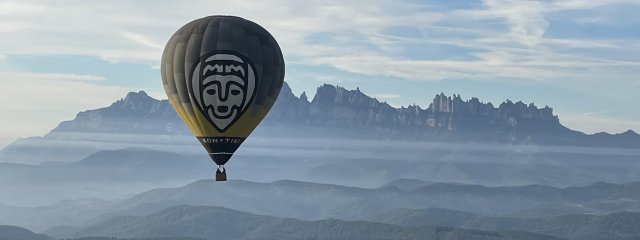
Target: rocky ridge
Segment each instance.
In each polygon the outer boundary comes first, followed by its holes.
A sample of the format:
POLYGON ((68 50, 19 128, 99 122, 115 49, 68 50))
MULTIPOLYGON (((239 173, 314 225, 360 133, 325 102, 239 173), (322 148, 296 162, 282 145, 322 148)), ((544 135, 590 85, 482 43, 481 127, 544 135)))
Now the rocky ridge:
MULTIPOLYGON (((405 138, 444 141, 516 143, 552 145, 590 145, 640 148, 640 135, 632 131, 619 134, 611 134, 605 133, 590 135, 568 129, 561 124, 558 117, 549 106, 539 108, 533 103, 514 102, 507 100, 496 107, 491 103, 483 103, 477 97, 466 101, 459 95, 447 96, 442 93, 435 96, 428 108, 424 109, 416 105, 397 108, 368 96, 359 90, 348 90, 342 87, 325 84, 319 87, 313 99, 309 101, 305 93, 295 97, 289 86, 285 83, 273 108, 256 131, 257 134, 280 131, 284 128, 299 135, 338 134, 342 137, 405 138)), ((63 122, 51 132, 101 132, 171 134, 189 134, 171 107, 167 100, 156 100, 141 91, 131 93, 108 107, 80 112, 74 120, 63 122)))

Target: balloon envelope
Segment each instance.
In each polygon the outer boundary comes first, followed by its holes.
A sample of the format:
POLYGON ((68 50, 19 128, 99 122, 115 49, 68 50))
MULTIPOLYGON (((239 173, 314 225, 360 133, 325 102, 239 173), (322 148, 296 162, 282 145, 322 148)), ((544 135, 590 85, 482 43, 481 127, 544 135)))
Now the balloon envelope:
POLYGON ((179 116, 190 130, 200 141, 216 164, 224 165, 236 150, 265 116, 275 102, 284 80, 284 60, 279 46, 270 33, 256 23, 238 17, 228 16, 210 16, 192 21, 181 28, 170 38, 164 50, 161 65, 162 82, 169 101, 179 116))

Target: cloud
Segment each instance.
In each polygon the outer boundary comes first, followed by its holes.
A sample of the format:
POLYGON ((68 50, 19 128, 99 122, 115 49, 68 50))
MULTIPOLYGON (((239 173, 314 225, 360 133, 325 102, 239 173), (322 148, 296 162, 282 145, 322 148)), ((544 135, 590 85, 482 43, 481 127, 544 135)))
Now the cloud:
POLYGON ((33 9, 33 11, 17 11, 9 15, 0 15, 0 32, 5 33, 0 41, 4 54, 15 55, 69 55, 94 56, 112 61, 139 61, 153 63, 159 60, 161 52, 157 47, 148 47, 155 42, 143 37, 150 34, 157 39, 169 33, 162 31, 160 26, 168 23, 161 18, 145 12, 145 4, 136 5, 120 1, 113 1, 114 5, 109 7, 101 7, 81 1, 53 2, 24 0, 26 1, 7 1, 2 4, 18 9, 33 9), (134 33, 125 35, 122 33, 134 33))
POLYGON ((136 33, 125 31, 124 30, 121 34, 125 37, 135 42, 151 48, 159 50, 163 50, 164 46, 163 44, 158 43, 153 39, 147 36, 146 36, 136 33))
POLYGON ((21 73, 0 73, 0 112, 2 116, 0 127, 0 136, 7 138, 40 135, 52 129, 59 122, 72 119, 80 110, 107 106, 119 96, 124 96, 131 90, 119 87, 101 85, 103 77, 79 74, 39 73, 33 73, 23 72, 21 73))
POLYGON ((313 61, 319 64, 333 64, 339 69, 351 72, 375 76, 382 76, 397 77, 414 80, 431 81, 438 81, 450 79, 464 79, 480 81, 498 81, 502 78, 525 78, 540 81, 549 81, 556 79, 570 77, 576 77, 578 73, 564 72, 560 72, 543 67, 546 65, 557 66, 565 63, 557 62, 544 62, 541 60, 539 64, 532 64, 516 63, 510 62, 511 55, 502 56, 496 53, 489 55, 479 55, 484 61, 429 60, 410 60, 399 58, 387 57, 383 57, 375 55, 355 55, 335 57, 328 57, 318 58, 313 61))
POLYGON ((618 108, 616 109, 610 109, 599 111, 592 112, 588 112, 582 113, 582 115, 587 116, 594 115, 598 116, 603 115, 610 113, 616 112, 621 110, 623 109, 618 108))
POLYGON ((146 62, 157 68, 164 43, 175 30, 190 20, 212 14, 224 14, 239 15, 258 22, 270 30, 280 43, 288 61, 306 64, 320 64, 329 65, 345 71, 362 74, 378 74, 385 70, 383 75, 415 80, 439 80, 471 78, 482 81, 500 78, 513 78, 519 81, 539 81, 551 78, 555 81, 594 76, 593 71, 586 76, 579 69, 593 66, 600 63, 585 58, 598 58, 604 62, 613 60, 611 56, 597 56, 584 53, 559 53, 574 48, 607 49, 640 49, 628 42, 582 39, 561 39, 544 36, 550 22, 545 18, 549 13, 577 9, 591 9, 613 4, 630 4, 634 1, 610 0, 591 3, 584 1, 523 1, 485 0, 483 7, 462 10, 454 9, 434 10, 432 5, 406 2, 369 1, 329 2, 316 0, 301 2, 291 0, 210 2, 206 1, 185 2, 127 1, 112 1, 107 9, 84 1, 71 1, 59 3, 26 0, 2 2, 6 9, 15 9, 10 16, 0 14, 0 32, 7 32, 0 41, 6 54, 57 54, 95 56, 115 62, 125 61, 146 62), (427 61, 408 58, 402 54, 417 49, 437 48, 442 45, 464 47, 469 55, 477 57, 474 61, 452 61, 446 56, 431 56, 433 60, 427 61), (412 30, 421 34, 411 37, 400 37, 385 32, 392 27, 412 30), (319 44, 306 40, 319 32, 333 36, 319 44), (362 58, 362 63, 348 62, 362 58), (27 17, 37 13, 39 18, 27 17), (501 24, 507 25, 507 29, 501 29, 501 24))
MULTIPOLYGON (((335 33, 340 36, 334 44, 346 44, 354 39, 352 33, 357 33, 362 43, 385 42, 382 38, 369 36, 378 34, 384 28, 396 25, 400 22, 410 23, 415 22, 428 23, 440 17, 437 13, 411 11, 414 5, 390 3, 383 1, 357 1, 341 3, 328 3, 324 1, 309 1, 302 4, 296 1, 286 0, 279 0, 260 2, 237 1, 231 2, 213 2, 201 1, 188 4, 181 2, 171 2, 141 1, 134 4, 126 1, 113 1, 108 8, 98 6, 82 1, 71 1, 59 3, 26 0, 24 1, 7 1, 7 5, 19 5, 26 9, 31 5, 37 5, 43 12, 39 18, 30 18, 26 16, 31 13, 16 14, 23 17, 0 16, 0 30, 12 34, 6 38, 0 39, 0 43, 10 49, 10 54, 66 54, 95 56, 114 61, 158 61, 160 56, 159 51, 172 33, 182 25, 193 19, 212 14, 233 14, 243 16, 258 22, 269 29, 283 45, 287 54, 297 56, 312 56, 319 53, 332 53, 324 48, 303 43, 303 39, 311 33, 325 31, 335 33)), ((346 49, 345 45, 336 49, 346 49)))
POLYGON ((15 16, 34 15, 45 11, 45 6, 38 4, 32 4, 20 2, 10 1, 6 1, 4 2, 0 2, 0 16, 15 16))
MULTIPOLYGON (((377 28, 373 27, 365 32, 350 24, 342 24, 341 28, 352 28, 341 34, 343 39, 324 42, 319 46, 306 47, 301 62, 319 65, 329 65, 344 71, 368 75, 396 77, 413 80, 438 81, 454 79, 469 79, 479 81, 542 82, 553 83, 560 87, 570 88, 579 83, 601 82, 610 76, 611 69, 626 69, 638 75, 638 60, 622 61, 616 58, 617 53, 640 50, 632 41, 593 39, 564 39, 545 36, 545 32, 550 23, 545 18, 551 12, 570 9, 571 5, 555 6, 551 3, 534 1, 520 2, 487 0, 484 9, 463 10, 432 14, 428 21, 403 21, 398 16, 386 16, 387 23, 377 28), (467 53, 476 58, 467 60, 452 60, 446 56, 427 56, 434 59, 426 60, 409 58, 402 53, 423 49, 438 48, 442 45, 459 47, 467 49, 467 53), (392 36, 384 33, 384 28, 389 26, 401 26, 420 31, 420 35, 409 37, 392 36), (497 20, 503 21, 508 27, 505 32, 498 27, 486 28, 477 28, 475 22, 493 22, 497 20), (432 37, 430 33, 446 30, 448 35, 432 37), (358 33, 368 36, 368 41, 357 40, 358 33), (451 32, 464 33, 459 37, 451 32), (441 25, 456 22, 454 26, 441 25), (576 51, 576 49, 586 49, 587 51, 576 51)), ((632 74, 618 74, 617 80, 622 84, 629 81, 632 74)), ((599 4, 588 6, 575 6, 582 8, 603 6, 599 4)), ((321 29, 325 32, 332 32, 332 29, 321 29)), ((622 1, 612 1, 609 3, 618 3, 622 1)))
POLYGON ((510 26, 510 31, 508 34, 515 40, 526 46, 536 46, 544 34, 549 23, 545 18, 545 7, 542 2, 534 1, 519 1, 493 0, 485 0, 485 3, 488 8, 486 11, 490 12, 489 16, 504 18, 510 26))
MULTIPOLYGON (((309 81, 337 82, 354 81, 347 78, 356 74, 361 76, 358 81, 366 81, 368 76, 387 76, 394 79, 426 81, 470 80, 488 82, 504 81, 515 85, 543 83, 553 88, 577 89, 600 94, 602 89, 596 86, 610 86, 609 92, 621 91, 637 84, 637 77, 640 73, 640 45, 636 39, 619 39, 598 35, 577 38, 549 35, 554 23, 549 16, 579 10, 597 11, 610 7, 633 8, 640 2, 633 0, 612 0, 592 1, 570 0, 527 1, 483 0, 481 5, 464 8, 442 7, 439 2, 363 0, 333 2, 317 0, 304 1, 288 0, 253 1, 132 1, 114 0, 106 6, 87 1, 74 0, 58 2, 33 0, 0 1, 0 52, 5 55, 75 55, 96 57, 114 62, 141 62, 157 69, 164 44, 179 27, 196 18, 214 14, 237 15, 259 23, 271 32, 279 42, 289 65, 304 66, 298 69, 288 69, 287 76, 302 76, 304 79, 289 79, 291 83, 309 81), (314 73, 311 77, 302 72, 309 66, 321 66, 332 71, 314 73), (317 38, 319 33, 326 37, 317 42, 317 38), (429 51, 451 48, 458 50, 429 51), (389 29, 400 29, 392 33, 389 29)), ((106 87, 86 76, 77 76, 72 84, 88 84, 92 87, 106 87)), ((22 76, 26 78, 38 78, 49 83, 57 77, 51 76, 22 76)), ((588 16, 563 21, 600 21, 588 16)), ((308 83, 307 92, 315 88, 308 83)))
POLYGON ((640 5, 640 2, 633 0, 603 0, 595 1, 573 0, 563 0, 559 1, 555 1, 550 4, 552 10, 559 11, 559 10, 576 9, 592 9, 604 6, 611 5, 640 5))
POLYGON ((111 86, 106 86, 99 84, 104 77, 79 74, 41 73, 19 72, 21 73, 0 73, 0 102, 4 103, 0 107, 1 109, 22 109, 63 110, 69 113, 76 113, 80 109, 85 109, 93 107, 100 107, 113 101, 115 96, 124 96, 127 92, 124 88, 111 86))
POLYGON ((0 81, 9 81, 13 82, 18 81, 43 81, 41 80, 50 81, 101 81, 106 79, 101 76, 90 75, 86 74, 54 73, 47 73, 25 72, 0 72, 0 81))

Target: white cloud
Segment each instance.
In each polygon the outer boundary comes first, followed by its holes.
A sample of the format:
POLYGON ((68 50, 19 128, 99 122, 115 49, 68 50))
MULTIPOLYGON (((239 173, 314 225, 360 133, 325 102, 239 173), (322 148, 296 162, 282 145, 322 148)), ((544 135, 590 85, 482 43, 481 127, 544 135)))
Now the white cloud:
POLYGON ((137 33, 127 31, 123 31, 121 34, 125 37, 133 41, 148 47, 159 50, 163 50, 164 46, 164 45, 157 42, 153 39, 147 36, 142 35, 137 33))
POLYGON ((47 73, 25 72, 0 72, 0 82, 5 81, 9 81, 13 82, 18 81, 40 81, 44 80, 49 81, 98 81, 105 80, 105 78, 101 76, 90 75, 86 74, 80 74, 58 73, 47 73))
MULTIPOLYGON (((484 0, 486 8, 454 11, 450 14, 450 21, 467 23, 473 28, 473 21, 490 21, 503 20, 508 26, 507 30, 503 31, 498 28, 492 29, 484 29, 486 33, 471 33, 475 36, 468 39, 461 38, 447 39, 441 42, 451 46, 457 46, 472 49, 470 54, 480 59, 470 62, 477 66, 482 66, 483 72, 488 72, 488 78, 480 77, 479 80, 503 77, 514 78, 526 81, 553 81, 564 87, 573 86, 577 80, 583 83, 607 81, 611 67, 625 67, 638 69, 640 62, 639 58, 623 61, 616 59, 619 53, 640 51, 634 40, 590 39, 564 39, 545 36, 545 32, 550 23, 546 20, 547 15, 553 12, 576 9, 590 9, 612 4, 627 4, 631 1, 591 1, 599 3, 593 5, 587 1, 520 1, 484 0)), ((459 76, 456 69, 447 69, 451 65, 444 64, 441 69, 445 76, 450 75, 454 77, 459 76)), ((627 82, 631 79, 626 75, 617 79, 627 82)), ((458 65, 467 69, 468 61, 458 65)), ((424 47, 429 47, 428 43, 424 43, 424 47)))
MULTIPOLYGON (((174 31, 190 20, 212 14, 224 14, 239 15, 258 22, 272 32, 279 41, 287 58, 309 64, 327 64, 349 72, 362 73, 378 73, 382 71, 368 71, 384 64, 385 75, 418 80, 442 80, 480 75, 478 80, 507 77, 530 81, 553 77, 557 80, 572 76, 577 78, 584 77, 576 68, 592 67, 596 62, 579 58, 591 57, 585 54, 573 57, 556 53, 569 48, 612 48, 640 50, 629 43, 599 40, 556 39, 543 36, 549 24, 545 18, 548 13, 572 9, 595 8, 610 4, 628 4, 634 1, 612 0, 591 2, 587 1, 524 1, 484 0, 485 7, 476 9, 435 12, 427 5, 407 2, 369 1, 330 2, 317 0, 301 2, 292 0, 211 2, 207 1, 183 2, 129 1, 111 1, 109 7, 99 6, 85 1, 51 2, 23 0, 2 2, 6 9, 15 9, 11 15, 0 15, 0 32, 7 32, 0 40, 4 52, 10 54, 62 54, 95 56, 112 61, 141 61, 157 67, 165 41, 174 31), (453 61, 437 58, 431 61, 411 60, 395 54, 406 49, 410 45, 419 48, 436 48, 441 44, 465 48, 480 59, 472 61, 453 61), (509 27, 506 31, 496 28, 480 29, 462 24, 447 27, 439 25, 444 22, 458 22, 502 21, 509 27), (399 37, 385 33, 388 27, 402 27, 422 31, 422 37, 399 37), (306 38, 318 32, 330 33, 332 37, 328 42, 321 44, 307 43, 306 38), (372 60, 364 63, 344 63, 355 58, 372 60), (447 32, 447 36, 431 36, 435 32, 447 32), (464 37, 457 37, 449 33, 464 33, 464 37), (30 17, 35 11, 40 18, 30 17)), ((599 56, 604 61, 610 61, 605 57, 599 56)))
POLYGON ((565 77, 577 77, 568 72, 560 72, 542 67, 545 65, 553 65, 553 62, 541 62, 537 65, 532 63, 528 64, 509 62, 511 55, 503 56, 493 55, 481 56, 483 61, 430 60, 411 60, 388 57, 382 57, 375 55, 353 55, 337 57, 326 57, 314 59, 317 64, 335 64, 336 67, 342 70, 368 75, 397 77, 415 80, 432 81, 436 81, 450 79, 465 79, 481 81, 498 81, 499 78, 521 78, 523 77, 540 81, 550 81, 554 79, 565 77))
POLYGON ((15 16, 34 15, 45 11, 45 6, 38 4, 32 4, 20 2, 10 1, 6 1, 4 2, 0 2, 0 16, 15 16))
POLYGON ((517 1, 495 0, 484 0, 489 12, 496 14, 494 15, 505 19, 510 26, 510 34, 513 39, 527 46, 536 46, 549 24, 544 15, 545 13, 545 7, 542 2, 534 1, 517 1))
POLYGON ((592 9, 603 6, 610 5, 640 5, 640 2, 633 0, 600 0, 596 1, 574 0, 561 0, 559 1, 555 1, 552 3, 550 8, 555 11, 571 9, 592 9))
MULTIPOLYGON (((107 6, 88 1, 73 0, 60 2, 31 0, 0 1, 0 53, 7 55, 76 55, 97 57, 116 62, 144 62, 157 69, 164 44, 179 27, 195 18, 215 14, 238 15, 259 23, 266 28, 278 39, 288 63, 329 66, 356 74, 386 76, 425 81, 440 81, 452 79, 467 79, 479 81, 497 81, 501 79, 526 82, 538 81, 569 89, 603 85, 615 76, 616 86, 637 86, 637 77, 640 72, 640 46, 635 39, 567 39, 550 37, 545 34, 549 26, 548 14, 575 9, 597 9, 603 6, 619 4, 639 4, 637 0, 618 0, 584 1, 580 0, 526 1, 484 0, 484 6, 476 9, 435 11, 427 5, 400 1, 364 0, 334 2, 317 0, 304 1, 288 0, 254 1, 110 1, 107 6), (406 56, 401 53, 441 48, 442 46, 463 49, 468 59, 460 60, 444 53, 419 59, 406 56), (415 35, 399 36, 389 34, 387 30, 392 27, 414 30, 415 35), (307 41, 315 33, 326 33, 330 37, 320 45, 307 41), (619 58, 621 52, 632 57, 619 58)), ((65 84, 77 88, 118 90, 91 82, 93 76, 79 76, 30 75, 21 78, 40 78, 41 84, 52 84, 56 78, 61 78, 65 84)), ((328 72, 291 81, 305 81, 342 82, 345 75, 328 72)), ((73 105, 74 111, 87 108, 73 105)))
MULTIPOLYGON (((307 1, 303 4, 290 0, 281 0, 258 2, 241 1, 217 2, 201 1, 192 3, 144 1, 133 3, 125 1, 112 1, 109 8, 82 1, 54 2, 30 1, 6 1, 10 5, 37 5, 44 11, 39 18, 24 17, 4 16, 0 16, 0 31, 13 34, 2 37, 0 41, 12 54, 67 54, 95 56, 115 61, 146 61, 155 62, 159 60, 161 49, 171 34, 182 25, 193 19, 212 14, 233 14, 242 16, 255 21, 268 28, 282 44, 286 53, 292 55, 311 56, 335 52, 335 45, 330 52, 325 48, 305 44, 304 39, 311 33, 326 31, 336 34, 351 42, 354 32, 364 41, 376 42, 385 40, 368 36, 379 34, 382 29, 402 22, 427 24, 441 17, 436 13, 412 11, 413 5, 392 3, 383 1, 359 1, 335 3, 328 3, 324 1, 307 1)), ((343 40, 335 44, 346 44, 343 40)), ((337 49, 348 49, 340 45, 337 49)))
POLYGON ((72 119, 79 111, 107 106, 119 96, 125 96, 129 89, 118 87, 100 85, 102 77, 96 76, 75 74, 26 73, 0 74, 0 108, 2 115, 0 127, 0 136, 6 138, 42 135, 56 126, 59 122, 72 119))
POLYGON ((587 116, 591 116, 591 115, 595 116, 599 116, 615 112, 622 110, 620 109, 607 109, 609 110, 596 111, 592 112, 588 112, 582 113, 582 115, 587 116))

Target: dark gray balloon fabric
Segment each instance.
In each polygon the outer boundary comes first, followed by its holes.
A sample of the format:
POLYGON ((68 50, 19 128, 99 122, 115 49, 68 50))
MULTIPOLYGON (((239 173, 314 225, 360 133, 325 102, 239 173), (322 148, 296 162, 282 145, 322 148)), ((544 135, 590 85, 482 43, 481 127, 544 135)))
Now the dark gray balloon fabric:
POLYGON ((264 117, 275 101, 283 84, 285 70, 283 57, 280 47, 269 32, 254 22, 239 17, 229 16, 210 16, 192 21, 181 28, 170 38, 164 50, 161 65, 162 82, 171 103, 175 110, 192 132, 202 143, 218 164, 224 164, 264 117))

